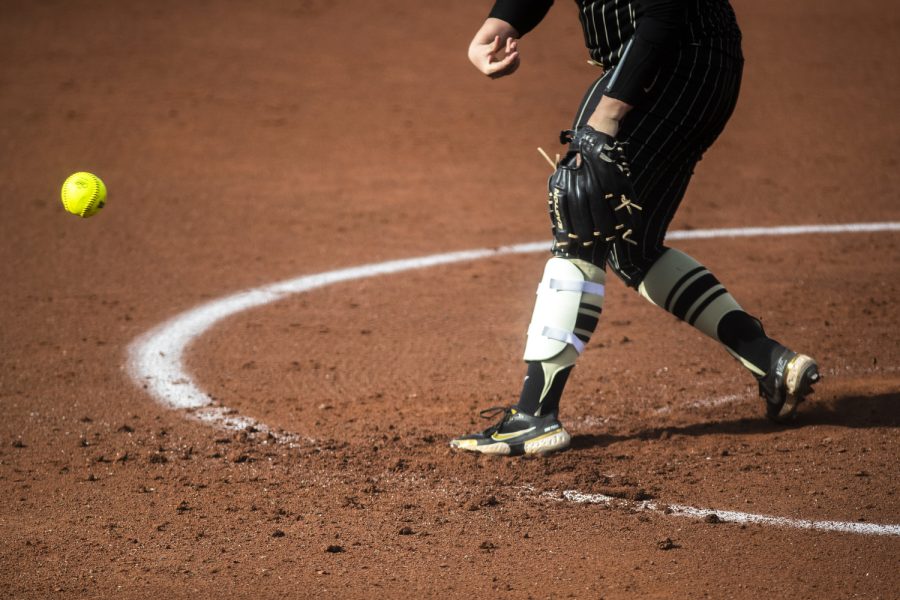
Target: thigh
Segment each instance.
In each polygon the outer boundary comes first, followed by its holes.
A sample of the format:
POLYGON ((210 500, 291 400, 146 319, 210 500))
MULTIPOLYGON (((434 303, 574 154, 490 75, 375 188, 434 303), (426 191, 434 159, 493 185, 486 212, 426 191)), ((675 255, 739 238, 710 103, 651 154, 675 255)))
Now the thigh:
MULTIPOLYGON (((635 246, 619 241, 608 250, 608 263, 628 285, 637 286, 649 268, 663 252, 666 232, 684 196, 697 163, 723 129, 734 109, 740 86, 742 63, 711 42, 704 46, 686 45, 680 48, 670 68, 654 84, 657 93, 643 106, 634 107, 623 121, 618 137, 626 146, 638 205, 642 207, 640 228, 634 237, 640 242, 635 246)), ((573 124, 576 128, 587 122, 603 95, 607 79, 615 71, 608 71, 589 86, 576 112, 573 124)), ((599 258, 596 248, 591 259, 599 258)))
POLYGON ((647 272, 665 250, 664 242, 668 228, 685 193, 693 173, 694 161, 675 164, 664 164, 656 166, 655 177, 644 180, 645 184, 640 187, 635 186, 635 192, 641 207, 639 224, 632 237, 637 243, 631 244, 619 239, 611 245, 607 260, 610 267, 627 285, 635 288, 640 284, 647 272))
POLYGON ((686 45, 679 49, 677 57, 667 75, 655 84, 658 93, 643 106, 636 106, 622 122, 619 139, 626 143, 636 187, 653 188, 654 184, 643 180, 651 179, 666 167, 683 170, 685 166, 695 164, 723 130, 734 109, 740 87, 742 63, 714 47, 686 45))
POLYGON ((635 237, 640 243, 636 246, 617 243, 610 252, 609 264, 628 285, 637 286, 649 268, 662 253, 666 232, 684 196, 697 163, 724 128, 734 108, 740 85, 741 63, 714 48, 686 46, 680 50, 674 65, 665 80, 657 82, 660 91, 645 107, 636 107, 624 118, 618 138, 626 144, 636 196, 643 209, 641 228, 635 237))

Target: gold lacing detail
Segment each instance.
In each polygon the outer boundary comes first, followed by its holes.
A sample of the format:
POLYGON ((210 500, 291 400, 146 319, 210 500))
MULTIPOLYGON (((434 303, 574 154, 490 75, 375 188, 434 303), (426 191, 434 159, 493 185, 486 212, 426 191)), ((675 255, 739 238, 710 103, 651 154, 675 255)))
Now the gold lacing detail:
MULTIPOLYGON (((638 210, 642 210, 642 207, 638 205, 631 200, 627 198, 623 193, 621 196, 621 204, 613 209, 616 211, 624 207, 629 214, 633 214, 631 208, 633 207, 638 210)), ((612 196, 608 195, 607 197, 612 196)))

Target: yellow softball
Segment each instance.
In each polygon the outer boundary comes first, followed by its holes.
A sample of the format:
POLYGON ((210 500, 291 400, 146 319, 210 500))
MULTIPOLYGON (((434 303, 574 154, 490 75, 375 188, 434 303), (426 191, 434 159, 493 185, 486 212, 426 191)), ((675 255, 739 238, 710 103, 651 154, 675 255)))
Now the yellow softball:
POLYGON ((107 193, 106 187, 100 178, 89 172, 78 172, 68 177, 62 186, 61 195, 63 205, 68 212, 85 218, 95 215, 105 204, 107 193))

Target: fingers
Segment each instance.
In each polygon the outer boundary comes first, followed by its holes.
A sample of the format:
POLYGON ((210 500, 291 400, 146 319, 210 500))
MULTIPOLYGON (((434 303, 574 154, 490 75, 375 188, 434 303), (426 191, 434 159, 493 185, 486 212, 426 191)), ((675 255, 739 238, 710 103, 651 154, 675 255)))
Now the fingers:
POLYGON ((515 53, 509 54, 499 61, 489 63, 484 73, 493 78, 497 78, 511 74, 518 68, 519 62, 519 57, 517 52, 513 52, 515 53))
POLYGON ((472 43, 469 50, 469 59, 478 70, 489 77, 496 78, 511 74, 518 68, 519 58, 517 47, 517 40, 511 37, 506 38, 505 42, 501 43, 499 34, 489 43, 485 44, 472 43), (502 47, 504 54, 503 58, 497 59, 502 47))
POLYGON ((506 39, 505 52, 506 56, 502 59, 493 63, 493 71, 489 74, 492 78, 496 78, 512 74, 519 67, 519 57, 517 39, 510 37, 506 39))

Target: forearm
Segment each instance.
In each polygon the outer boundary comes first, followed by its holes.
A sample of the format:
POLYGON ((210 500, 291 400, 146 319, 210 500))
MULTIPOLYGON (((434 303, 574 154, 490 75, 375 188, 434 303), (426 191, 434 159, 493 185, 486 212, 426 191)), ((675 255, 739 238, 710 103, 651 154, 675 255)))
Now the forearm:
POLYGON ((643 12, 634 35, 628 44, 624 55, 612 74, 600 102, 587 123, 598 131, 616 136, 620 122, 631 109, 647 97, 653 90, 655 82, 666 65, 671 49, 677 46, 686 22, 684 4, 679 0, 638 0, 643 12))
POLYGON ((605 133, 614 137, 617 135, 621 121, 625 116, 633 107, 629 104, 620 100, 607 96, 603 96, 594 112, 588 120, 587 124, 596 130, 605 133))
POLYGON ((603 94, 632 105, 638 104, 653 91, 654 84, 660 73, 666 66, 683 36, 687 21, 684 3, 679 0, 638 0, 642 13, 635 32, 627 44, 622 58, 611 76, 603 94))
POLYGON ((507 22, 498 18, 488 17, 473 38, 471 45, 481 45, 490 44, 498 35, 502 44, 508 38, 518 39, 520 36, 516 28, 507 22))
POLYGON ((553 4, 553 0, 496 0, 490 14, 490 18, 502 20, 514 27, 517 32, 516 38, 523 36, 537 26, 547 13, 553 4))

